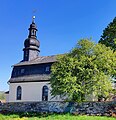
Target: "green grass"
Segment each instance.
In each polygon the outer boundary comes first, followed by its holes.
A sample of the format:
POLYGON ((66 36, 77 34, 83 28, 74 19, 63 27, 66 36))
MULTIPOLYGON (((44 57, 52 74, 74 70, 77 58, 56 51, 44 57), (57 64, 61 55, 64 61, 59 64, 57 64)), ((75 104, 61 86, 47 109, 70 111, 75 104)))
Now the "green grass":
POLYGON ((80 116, 76 116, 68 114, 60 115, 52 114, 54 115, 40 115, 42 116, 38 115, 37 117, 37 115, 34 117, 35 116, 31 117, 27 117, 27 114, 26 116, 22 116, 21 118, 21 116, 17 114, 13 114, 5 115, 0 114, 0 120, 116 120, 116 118, 108 117, 94 116, 85 116, 87 115, 80 116))

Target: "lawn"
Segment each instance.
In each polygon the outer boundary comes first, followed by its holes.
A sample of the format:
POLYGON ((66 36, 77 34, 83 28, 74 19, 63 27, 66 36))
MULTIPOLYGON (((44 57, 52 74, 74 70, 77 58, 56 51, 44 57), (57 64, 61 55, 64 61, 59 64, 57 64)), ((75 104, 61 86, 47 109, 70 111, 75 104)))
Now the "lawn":
POLYGON ((116 118, 108 117, 93 116, 84 116, 86 115, 80 116, 76 116, 68 114, 62 115, 55 115, 41 116, 40 115, 35 117, 28 117, 22 116, 22 117, 19 115, 14 114, 10 115, 4 115, 0 114, 0 120, 116 120, 116 118))

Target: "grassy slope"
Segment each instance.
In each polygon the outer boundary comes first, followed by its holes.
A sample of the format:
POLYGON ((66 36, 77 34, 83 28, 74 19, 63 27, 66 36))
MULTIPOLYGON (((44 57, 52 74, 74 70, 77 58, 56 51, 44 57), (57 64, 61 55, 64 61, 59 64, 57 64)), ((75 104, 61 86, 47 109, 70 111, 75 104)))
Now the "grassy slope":
POLYGON ((93 116, 74 116, 69 114, 63 115, 50 115, 46 117, 28 117, 30 118, 24 117, 20 118, 19 115, 11 115, 7 116, 3 115, 0 114, 0 120, 116 120, 116 118, 109 117, 105 117, 93 116))

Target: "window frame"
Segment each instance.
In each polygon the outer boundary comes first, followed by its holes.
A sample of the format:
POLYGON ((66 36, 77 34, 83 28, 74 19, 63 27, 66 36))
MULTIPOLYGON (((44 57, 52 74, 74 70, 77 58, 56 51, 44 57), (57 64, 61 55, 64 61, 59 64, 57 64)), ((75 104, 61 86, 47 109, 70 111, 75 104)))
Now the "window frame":
POLYGON ((46 72, 49 72, 50 70, 50 66, 46 66, 45 69, 46 72))
POLYGON ((17 87, 16 96, 16 100, 21 100, 22 98, 22 87, 20 86, 17 87))
POLYGON ((42 88, 42 101, 48 101, 48 93, 49 89, 48 86, 44 85, 42 88))

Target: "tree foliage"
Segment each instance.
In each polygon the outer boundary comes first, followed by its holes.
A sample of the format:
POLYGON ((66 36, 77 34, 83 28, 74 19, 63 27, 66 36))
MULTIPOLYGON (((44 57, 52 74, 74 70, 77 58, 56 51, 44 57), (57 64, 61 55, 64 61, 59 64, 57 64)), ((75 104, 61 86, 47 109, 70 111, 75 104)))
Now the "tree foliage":
POLYGON ((4 92, 0 91, 0 100, 5 100, 5 96, 4 92))
POLYGON ((114 50, 116 50, 116 16, 112 22, 110 22, 110 23, 103 31, 103 36, 102 34, 100 41, 99 39, 99 43, 104 44, 108 47, 109 47, 114 50))
POLYGON ((100 44, 96 44, 87 39, 81 39, 77 44, 71 51, 70 53, 63 55, 62 55, 57 58, 57 62, 52 65, 51 81, 51 85, 52 89, 51 92, 53 96, 60 95, 60 96, 64 96, 68 99, 66 100, 83 101, 87 98, 84 96, 88 95, 91 95, 93 92, 96 97, 102 96, 103 97, 108 97, 112 88, 112 77, 114 77, 116 70, 115 72, 116 64, 116 53, 114 52, 109 48, 104 45, 100 44))

